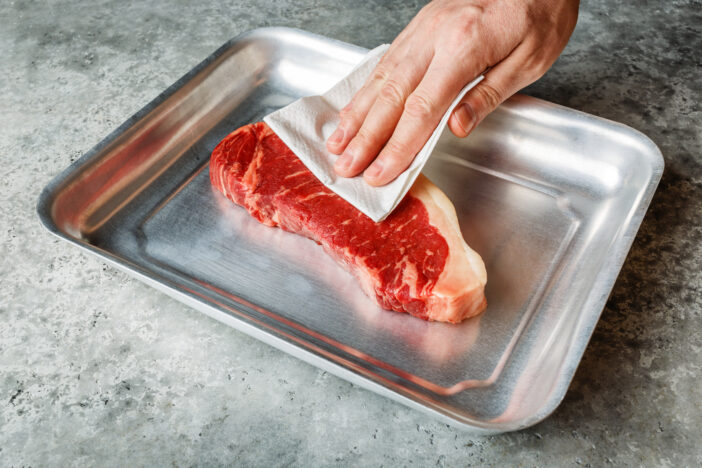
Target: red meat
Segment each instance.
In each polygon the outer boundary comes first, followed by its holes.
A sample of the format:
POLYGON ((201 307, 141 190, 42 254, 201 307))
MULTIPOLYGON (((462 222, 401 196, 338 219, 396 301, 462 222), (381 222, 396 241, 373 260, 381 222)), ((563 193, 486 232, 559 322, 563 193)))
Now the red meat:
POLYGON ((264 122, 244 126, 229 135, 214 149, 210 163, 210 176, 213 186, 264 224, 306 236, 322 245, 326 252, 357 277, 365 293, 385 308, 408 313, 426 320, 457 322, 481 312, 486 306, 484 291, 487 276, 481 258, 465 244, 461 235, 453 206, 443 193, 427 179, 421 176, 401 203, 384 221, 376 223, 322 184, 264 122))

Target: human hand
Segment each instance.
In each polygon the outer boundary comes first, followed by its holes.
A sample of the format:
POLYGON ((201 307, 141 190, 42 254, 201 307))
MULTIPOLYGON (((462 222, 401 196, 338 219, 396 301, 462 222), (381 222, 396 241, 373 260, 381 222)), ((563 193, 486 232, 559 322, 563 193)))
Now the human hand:
POLYGON ((540 78, 553 63, 565 46, 576 24, 579 0, 434 0, 423 8, 394 41, 363 87, 341 112, 339 125, 327 142, 328 151, 339 156, 334 166, 337 174, 350 178, 361 173, 368 184, 378 186, 388 184, 407 168, 436 127, 454 98, 466 84, 488 68, 484 79, 464 97, 454 110, 449 120, 449 128, 458 137, 466 137, 479 122, 502 102, 520 89, 540 78))

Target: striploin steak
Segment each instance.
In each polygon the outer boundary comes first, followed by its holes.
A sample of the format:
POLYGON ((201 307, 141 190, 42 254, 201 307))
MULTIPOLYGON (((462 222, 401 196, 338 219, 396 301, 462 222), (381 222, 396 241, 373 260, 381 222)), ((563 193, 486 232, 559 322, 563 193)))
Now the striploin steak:
POLYGON ((484 291, 486 272, 481 257, 467 246, 461 235, 453 205, 443 193, 427 179, 421 176, 397 208, 382 222, 376 223, 322 184, 266 124, 261 122, 239 128, 221 141, 212 153, 209 170, 212 184, 228 198, 243 207, 261 223, 305 236, 313 240, 357 278, 364 292, 384 308, 407 313, 423 319, 457 323, 484 310, 486 306, 484 291))

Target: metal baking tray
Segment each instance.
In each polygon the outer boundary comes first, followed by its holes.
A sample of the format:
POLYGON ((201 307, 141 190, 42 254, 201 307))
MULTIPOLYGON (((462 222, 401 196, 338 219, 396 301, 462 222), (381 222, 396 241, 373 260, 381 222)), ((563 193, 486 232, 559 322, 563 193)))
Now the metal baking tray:
POLYGON ((486 313, 459 325, 426 322, 403 314, 382 310, 364 295, 355 280, 310 240, 262 225, 210 187, 207 162, 213 148, 225 135, 304 95, 322 93, 351 69, 367 50, 297 30, 267 27, 249 32, 229 41, 53 180, 42 192, 38 205, 39 218, 50 231, 212 317, 343 378, 476 433, 495 433, 523 428, 546 418, 563 398, 663 171, 663 160, 657 147, 644 135, 628 127, 530 97, 516 95, 489 116, 466 140, 444 134, 425 172, 454 202, 465 239, 484 259, 488 273, 486 313))

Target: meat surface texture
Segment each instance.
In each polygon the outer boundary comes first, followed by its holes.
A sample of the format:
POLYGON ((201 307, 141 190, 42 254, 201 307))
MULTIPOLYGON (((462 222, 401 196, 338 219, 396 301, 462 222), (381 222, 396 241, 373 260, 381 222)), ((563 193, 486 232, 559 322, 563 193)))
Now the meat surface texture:
POLYGON ((322 184, 264 122, 259 122, 238 129, 226 137, 213 151, 209 168, 212 185, 228 198, 243 207, 261 223, 305 236, 315 241, 358 279, 364 292, 384 308, 407 313, 423 319, 457 323, 483 311, 486 306, 484 291, 486 280, 485 268, 480 256, 467 246, 461 234, 453 205, 443 193, 427 179, 421 176, 400 204, 384 221, 376 223, 322 184))

